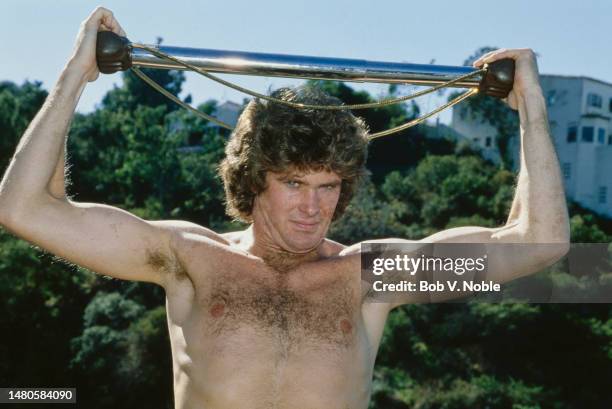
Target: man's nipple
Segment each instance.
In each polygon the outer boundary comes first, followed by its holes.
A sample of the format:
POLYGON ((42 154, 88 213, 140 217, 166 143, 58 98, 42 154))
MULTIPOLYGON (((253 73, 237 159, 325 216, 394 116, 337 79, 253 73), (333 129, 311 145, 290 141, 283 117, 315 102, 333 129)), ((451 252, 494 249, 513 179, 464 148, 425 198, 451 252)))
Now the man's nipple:
POLYGON ((220 302, 217 302, 213 304, 209 310, 210 315, 214 318, 219 318, 223 315, 225 311, 225 307, 224 303, 220 302))
POLYGON ((345 334, 347 334, 351 333, 353 326, 350 320, 348 319, 342 319, 340 322, 340 327, 341 331, 345 334))

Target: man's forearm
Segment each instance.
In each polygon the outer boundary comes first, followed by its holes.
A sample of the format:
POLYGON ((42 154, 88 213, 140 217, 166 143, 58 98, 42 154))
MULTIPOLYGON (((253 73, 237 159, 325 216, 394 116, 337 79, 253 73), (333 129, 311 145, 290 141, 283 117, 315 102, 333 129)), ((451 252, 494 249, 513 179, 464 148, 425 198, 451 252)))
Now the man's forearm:
POLYGON ((79 72, 66 68, 62 73, 55 86, 42 107, 22 137, 0 185, 0 206, 3 212, 15 213, 22 210, 25 204, 34 204, 45 195, 59 196, 64 191, 63 172, 64 163, 63 159, 66 137, 78 101, 87 81, 79 72))
POLYGON ((558 159, 550 135, 545 101, 540 89, 535 89, 521 96, 518 101, 521 135, 521 167, 517 191, 518 206, 519 210, 516 221, 524 227, 527 240, 531 242, 566 242, 569 238, 569 227, 566 200, 558 159))
POLYGON ((48 188, 49 193, 54 197, 60 199, 64 199, 67 197, 66 194, 67 173, 66 158, 67 153, 66 142, 65 142, 61 150, 60 156, 57 162, 54 173, 49 183, 48 188))
POLYGON ((521 210, 521 199, 519 186, 524 183, 525 178, 525 174, 519 171, 519 174, 517 180, 517 186, 515 190, 515 194, 511 206, 507 220, 506 225, 510 225, 514 224, 518 221, 521 210))

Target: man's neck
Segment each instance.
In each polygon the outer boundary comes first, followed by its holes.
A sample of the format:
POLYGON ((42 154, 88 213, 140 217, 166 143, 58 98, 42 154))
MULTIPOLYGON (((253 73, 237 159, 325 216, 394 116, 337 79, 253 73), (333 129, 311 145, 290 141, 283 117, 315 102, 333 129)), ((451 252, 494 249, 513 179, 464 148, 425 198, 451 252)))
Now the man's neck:
POLYGON ((247 244, 247 251, 251 254, 260 258, 269 266, 278 272, 285 273, 306 262, 317 260, 321 258, 321 252, 324 241, 314 248, 309 251, 301 253, 296 253, 288 251, 263 237, 257 237, 257 233, 252 224, 245 232, 245 244, 247 244))
POLYGON ((320 258, 317 250, 315 249, 307 253, 301 253, 299 254, 287 252, 281 249, 276 251, 269 251, 261 256, 265 263, 276 271, 281 273, 285 273, 306 262, 314 261, 320 258))

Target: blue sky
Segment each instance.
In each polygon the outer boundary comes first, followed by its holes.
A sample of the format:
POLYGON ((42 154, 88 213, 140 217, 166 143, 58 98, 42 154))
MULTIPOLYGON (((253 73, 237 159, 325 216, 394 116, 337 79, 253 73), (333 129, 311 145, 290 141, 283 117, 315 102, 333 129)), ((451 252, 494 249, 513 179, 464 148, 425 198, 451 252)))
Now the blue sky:
MULTIPOLYGON (((41 80, 46 88, 51 87, 70 54, 79 24, 97 4, 112 9, 132 41, 154 43, 157 36, 164 37, 164 44, 180 46, 395 61, 457 65, 481 46, 512 47, 531 47, 538 53, 540 73, 588 76, 612 83, 612 48, 610 44, 610 19, 612 15, 612 2, 591 0, 575 1, 528 0, 498 1, 471 0, 455 1, 365 1, 361 0, 259 1, 180 1, 109 1, 59 0, 55 1, 1 0, 0 12, 4 22, 0 26, 0 79, 20 83, 26 80, 41 80)), ((184 88, 198 103, 209 99, 242 101, 243 95, 190 74, 184 88)), ((87 87, 77 109, 83 113, 92 110, 107 90, 120 83, 120 74, 102 77, 87 87)), ((236 82, 262 91, 296 82, 290 80, 232 76, 236 82)), ((417 100, 423 110, 432 109, 440 100, 435 97, 425 97, 417 100)), ((368 90, 375 94, 383 93, 387 86, 368 86, 368 90)), ((441 118, 446 122, 449 117, 448 113, 441 118)))

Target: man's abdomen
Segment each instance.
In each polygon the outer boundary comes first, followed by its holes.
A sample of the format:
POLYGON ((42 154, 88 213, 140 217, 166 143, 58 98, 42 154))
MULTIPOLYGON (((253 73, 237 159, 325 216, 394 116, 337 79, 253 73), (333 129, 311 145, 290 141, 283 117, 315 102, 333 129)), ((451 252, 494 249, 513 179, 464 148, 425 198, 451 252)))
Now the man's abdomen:
POLYGON ((175 326, 170 323, 175 376, 175 395, 178 409, 195 408, 294 408, 299 409, 320 408, 359 409, 367 407, 375 353, 369 345, 364 329, 359 288, 336 271, 319 281, 292 280, 291 276, 241 275, 224 274, 196 288, 196 296, 189 318, 175 326))
POLYGON ((294 345, 288 350, 280 348, 276 340, 264 339, 254 331, 244 329, 229 339, 205 342, 206 347, 199 351, 193 350, 192 365, 174 368, 184 373, 175 374, 175 395, 177 399, 177 409, 194 408, 267 408, 294 408, 298 409, 319 408, 359 409, 367 407, 370 389, 372 365, 368 352, 361 343, 356 343, 354 347, 338 349, 336 345, 294 345), (182 405, 178 405, 181 396, 182 405))

